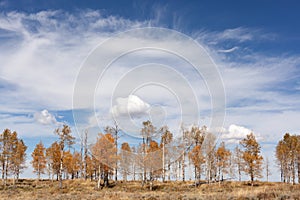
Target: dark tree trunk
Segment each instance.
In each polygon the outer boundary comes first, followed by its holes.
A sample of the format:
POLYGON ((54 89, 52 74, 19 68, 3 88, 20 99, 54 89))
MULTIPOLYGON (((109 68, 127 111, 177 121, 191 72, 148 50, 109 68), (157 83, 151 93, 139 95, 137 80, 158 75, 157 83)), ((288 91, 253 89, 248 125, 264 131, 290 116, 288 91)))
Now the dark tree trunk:
POLYGON ((182 166, 182 181, 185 182, 185 152, 183 152, 182 166))
POLYGON ((171 168, 171 166, 169 162, 168 164, 168 181, 172 180, 171 179, 170 175, 171 173, 170 174, 171 168))
POLYGON ((297 167, 298 171, 298 183, 300 183, 300 155, 298 155, 297 167))
POLYGON ((282 163, 280 167, 281 178, 281 182, 283 182, 283 168, 282 163))
POLYGON ((2 167, 2 176, 3 183, 4 185, 4 180, 5 176, 4 178, 5 174, 5 162, 3 162, 2 167))
POLYGON ((104 175, 104 187, 108 187, 109 183, 108 174, 108 172, 105 172, 104 175))
POLYGON ((195 183, 197 180, 197 169, 195 165, 194 167, 194 175, 195 183))

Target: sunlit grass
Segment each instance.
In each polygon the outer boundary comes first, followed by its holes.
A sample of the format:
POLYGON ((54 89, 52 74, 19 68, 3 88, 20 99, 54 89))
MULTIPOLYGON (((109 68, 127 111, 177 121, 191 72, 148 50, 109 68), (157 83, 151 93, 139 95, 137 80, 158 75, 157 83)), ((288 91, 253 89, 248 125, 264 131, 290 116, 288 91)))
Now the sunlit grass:
POLYGON ((14 187, 11 179, 5 188, 2 184, 0 187, 0 199, 76 199, 110 199, 114 200, 123 199, 153 199, 151 200, 160 199, 289 199, 299 199, 300 195, 300 184, 295 185, 280 183, 255 182, 254 186, 252 186, 247 182, 225 182, 219 185, 219 183, 207 184, 203 184, 197 187, 193 186, 193 182, 174 182, 176 181, 161 183, 163 182, 155 182, 154 184, 153 191, 149 191, 149 186, 141 187, 141 183, 137 181, 132 181, 124 182, 120 181, 117 183, 111 182, 111 187, 107 188, 99 189, 96 188, 96 182, 88 180, 63 180, 63 189, 59 189, 58 183, 57 181, 45 180, 38 181, 31 179, 23 179, 18 181, 14 187))

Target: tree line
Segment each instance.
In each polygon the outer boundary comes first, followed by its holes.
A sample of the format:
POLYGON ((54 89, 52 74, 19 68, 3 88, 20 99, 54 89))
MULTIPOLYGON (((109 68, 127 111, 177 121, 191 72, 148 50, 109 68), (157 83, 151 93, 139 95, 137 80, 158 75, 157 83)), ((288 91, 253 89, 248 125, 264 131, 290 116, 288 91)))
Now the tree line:
POLYGON ((279 141, 276 147, 276 152, 275 152, 277 164, 280 170, 280 175, 282 183, 283 182, 292 182, 294 185, 296 182, 296 175, 298 175, 298 183, 300 183, 300 135, 291 135, 287 132, 283 137, 283 139, 279 141))
POLYGON ((27 146, 24 144, 23 140, 18 138, 17 132, 12 132, 8 129, 5 129, 0 135, 0 162, 1 166, 2 182, 5 186, 7 182, 8 176, 12 175, 13 177, 13 183, 15 183, 15 180, 18 179, 20 174, 25 167, 26 155, 27 146))
MULTIPOLYGON (((187 167, 192 165, 195 184, 218 182, 220 185, 223 180, 237 178, 240 182, 243 175, 248 175, 252 184, 257 179, 261 178, 264 171, 268 181, 270 174, 270 164, 268 160, 263 158, 261 154, 261 147, 253 133, 248 134, 234 149, 229 149, 224 142, 217 142, 216 136, 208 131, 206 127, 193 126, 189 128, 182 127, 182 137, 176 138, 166 125, 157 129, 150 121, 145 121, 141 130, 141 141, 139 145, 131 146, 126 142, 118 145, 120 129, 117 124, 105 128, 103 133, 99 133, 96 142, 88 146, 88 131, 86 130, 81 139, 80 149, 73 148, 75 141, 69 126, 64 125, 54 131, 58 138, 47 149, 41 141, 37 144, 31 155, 31 164, 34 172, 39 180, 42 174, 47 174, 49 179, 58 181, 61 188, 63 179, 89 179, 97 182, 97 187, 107 187, 110 179, 117 181, 119 177, 124 181, 132 180, 141 182, 142 187, 148 184, 151 190, 155 180, 167 181, 176 180, 186 181, 187 167)), ((18 179, 20 174, 25 167, 27 147, 15 132, 5 129, 0 135, 0 160, 3 185, 7 185, 7 178, 12 175, 14 182, 18 179)), ((281 181, 295 183, 297 174, 300 182, 300 136, 287 134, 278 143, 275 151, 277 163, 281 173, 281 181)))

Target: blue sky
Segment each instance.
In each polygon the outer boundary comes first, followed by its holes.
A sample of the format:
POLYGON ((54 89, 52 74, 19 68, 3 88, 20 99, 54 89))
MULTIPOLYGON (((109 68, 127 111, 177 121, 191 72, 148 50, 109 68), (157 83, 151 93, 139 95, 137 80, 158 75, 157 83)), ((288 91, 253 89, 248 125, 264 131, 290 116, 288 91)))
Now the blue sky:
MULTIPOLYGON (((222 128, 223 132, 222 139, 233 145, 251 130, 256 134, 263 146, 263 154, 273 160, 275 145, 285 132, 300 134, 300 127, 298 121, 300 114, 300 28, 298 20, 300 16, 299 9, 300 5, 299 1, 142 1, 0 1, 0 89, 1 93, 0 104, 0 129, 9 128, 17 131, 29 147, 28 160, 35 144, 41 139, 47 146, 54 140, 53 129, 65 122, 72 126, 74 134, 88 127, 97 134, 97 119, 101 124, 110 123, 109 113, 114 107, 117 113, 122 111, 124 102, 130 101, 134 106, 131 115, 143 116, 142 120, 149 117, 148 109, 152 108, 153 114, 166 117, 168 124, 175 132, 179 116, 173 94, 155 86, 147 87, 147 91, 139 90, 135 93, 139 98, 124 96, 116 96, 111 103, 108 99, 110 89, 102 90, 95 96, 97 114, 90 108, 83 106, 73 107, 72 102, 74 85, 83 62, 99 44, 117 33, 135 28, 150 27, 161 27, 175 30, 185 34, 202 45, 216 64, 223 81, 226 97, 226 117, 222 128), (73 110, 80 115, 80 123, 75 124, 73 118, 73 110)), ((142 53, 137 52, 120 59, 112 65, 108 75, 102 82, 108 87, 112 85, 110 81, 115 82, 121 79, 123 75, 131 66, 154 62, 172 66, 187 79, 191 87, 199 91, 196 95, 200 103, 199 113, 203 124, 209 124, 211 102, 205 81, 189 71, 188 65, 169 55, 159 52, 147 51, 142 53)), ((272 180, 279 180, 274 167, 272 180)), ((173 84, 177 81, 169 75, 169 82, 173 84)), ((24 176, 32 176, 29 167, 24 176)), ((170 44, 175 41, 171 38, 165 42, 170 44)), ((159 34, 152 42, 158 42, 159 34)), ((178 93, 186 90, 179 87, 178 93)), ((118 51, 117 45, 111 51, 118 51)), ((157 123, 159 124, 163 119, 158 118, 157 123)), ((193 122, 185 122, 187 126, 193 122)), ((139 123, 140 118, 133 123, 139 123)))

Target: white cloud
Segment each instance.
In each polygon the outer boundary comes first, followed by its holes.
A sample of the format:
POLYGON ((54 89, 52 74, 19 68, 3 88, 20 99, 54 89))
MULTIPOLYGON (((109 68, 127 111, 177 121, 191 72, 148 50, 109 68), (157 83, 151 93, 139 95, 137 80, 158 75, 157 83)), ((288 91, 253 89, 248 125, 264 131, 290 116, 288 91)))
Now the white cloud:
POLYGON ((99 117, 100 116, 97 116, 96 114, 91 116, 88 118, 88 123, 87 127, 94 127, 98 125, 98 121, 97 121, 99 117))
POLYGON ((234 50, 238 50, 238 47, 233 47, 229 49, 218 50, 218 52, 223 53, 230 53, 236 51, 234 50))
POLYGON ((130 116, 134 118, 138 118, 143 116, 147 114, 150 107, 150 105, 146 102, 142 100, 142 99, 135 95, 129 95, 128 97, 124 98, 119 97, 119 98, 116 99, 116 105, 113 106, 111 110, 111 113, 115 116, 130 116))
POLYGON ((57 129, 57 124, 53 124, 45 125, 36 121, 36 120, 32 115, 32 114, 27 115, 23 115, 19 114, 18 115, 10 114, 0 114, 0 121, 1 119, 0 128, 2 130, 8 128, 17 132, 21 139, 22 138, 32 138, 36 137, 38 138, 55 136, 53 132, 56 127, 57 129))
MULTIPOLYGON (((0 49, 0 75, 13 84, 18 85, 18 107, 32 109, 47 107, 52 110, 72 108, 72 95, 74 83, 79 69, 82 62, 91 50, 102 41, 110 37, 113 32, 125 30, 136 27, 142 26, 144 22, 136 22, 113 16, 103 17, 99 11, 82 11, 75 15, 58 11, 40 11, 42 12, 28 14, 19 12, 0 13, 0 28, 6 32, 5 38, 1 40, 0 49)), ((15 94, 6 94, 11 99, 15 94)), ((11 105, 15 102, 11 100, 11 105)), ((15 108, 15 106, 5 106, 15 108)))
POLYGON ((58 123, 56 119, 52 114, 47 111, 49 110, 42 110, 42 111, 34 113, 34 117, 37 122, 42 124, 45 125, 57 124, 58 123))
POLYGON ((230 125, 228 129, 229 133, 229 134, 226 136, 230 138, 234 137, 239 138, 243 138, 247 135, 253 132, 253 131, 249 129, 242 126, 240 126, 232 124, 233 125, 230 125))
POLYGON ((258 141, 259 141, 263 138, 259 135, 261 134, 256 133, 253 131, 245 127, 236 125, 235 124, 231 124, 229 127, 227 132, 223 132, 221 135, 221 139, 222 139, 228 142, 229 143, 237 143, 241 140, 245 138, 248 134, 253 133, 258 141))
POLYGON ((226 29, 222 31, 205 31, 201 30, 201 31, 195 33, 195 38, 196 36, 199 40, 204 41, 208 44, 212 45, 217 45, 223 42, 227 42, 228 44, 228 41, 235 42, 239 44, 255 40, 272 40, 278 36, 272 33, 267 33, 259 29, 243 27, 237 27, 235 28, 226 29))
POLYGON ((241 42, 242 42, 254 39, 253 38, 253 31, 252 33, 250 29, 243 28, 241 27, 237 27, 239 28, 227 29, 222 32, 218 34, 218 38, 224 40, 237 40, 241 42))

